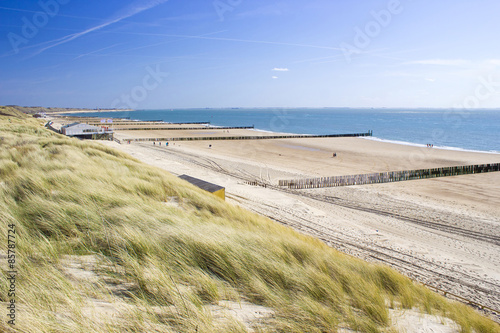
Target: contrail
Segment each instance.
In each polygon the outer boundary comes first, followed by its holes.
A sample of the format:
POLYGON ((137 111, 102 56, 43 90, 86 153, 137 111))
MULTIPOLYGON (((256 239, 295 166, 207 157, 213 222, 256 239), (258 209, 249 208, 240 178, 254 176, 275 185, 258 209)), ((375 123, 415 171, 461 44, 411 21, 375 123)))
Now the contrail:
POLYGON ((73 60, 89 55, 102 51, 108 49, 115 47, 115 46, 123 44, 124 43, 117 43, 110 46, 105 47, 94 51, 78 55, 78 56, 73 59, 73 60))
POLYGON ((143 35, 149 36, 172 37, 190 39, 195 39, 214 40, 236 42, 248 43, 267 44, 276 45, 293 46, 311 48, 325 49, 332 50, 343 50, 335 47, 322 46, 306 44, 290 43, 283 42, 265 41, 255 40, 237 39, 233 38, 213 37, 200 36, 182 35, 165 34, 145 33, 121 32, 111 32, 113 33, 143 35))
POLYGON ((83 36, 89 33, 93 32, 118 22, 135 15, 144 11, 155 7, 169 0, 150 0, 137 4, 137 3, 130 7, 126 8, 126 13, 122 14, 117 18, 111 20, 78 33, 72 34, 50 41, 51 45, 45 47, 39 50, 31 56, 35 56, 47 50, 59 45, 64 44, 68 42, 83 36))
MULTIPOLYGON (((140 46, 141 47, 136 47, 124 50, 118 52, 112 53, 110 54, 117 54, 125 52, 130 51, 147 48, 150 47, 161 45, 169 43, 176 42, 181 41, 179 40, 190 39, 188 38, 184 38, 174 41, 165 41, 148 45, 140 46)), ((221 31, 212 32, 200 35, 197 37, 202 37, 215 34, 221 33, 227 31, 225 30, 221 31)))

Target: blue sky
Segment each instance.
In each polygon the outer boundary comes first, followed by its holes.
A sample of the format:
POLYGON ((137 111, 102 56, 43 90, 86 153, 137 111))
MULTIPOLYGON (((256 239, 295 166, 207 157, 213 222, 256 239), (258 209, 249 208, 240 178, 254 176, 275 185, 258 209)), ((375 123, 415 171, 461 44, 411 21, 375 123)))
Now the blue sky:
POLYGON ((156 108, 222 107, 435 107, 500 108, 500 45, 498 41, 500 4, 499 0, 358 0, 291 0, 283 1, 261 0, 144 0, 140 1, 54 0, 1 0, 0 5, 0 105, 12 104, 69 107, 107 108, 112 107, 141 109, 156 108))

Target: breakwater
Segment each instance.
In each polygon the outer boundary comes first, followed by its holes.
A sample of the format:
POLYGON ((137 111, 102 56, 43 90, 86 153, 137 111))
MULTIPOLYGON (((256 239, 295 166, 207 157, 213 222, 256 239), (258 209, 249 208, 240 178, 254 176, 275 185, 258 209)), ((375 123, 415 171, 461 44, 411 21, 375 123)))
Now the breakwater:
POLYGON ((85 123, 89 125, 99 126, 104 125, 112 126, 113 125, 127 125, 131 126, 138 125, 165 125, 167 124, 161 121, 152 121, 142 122, 136 121, 138 122, 132 121, 121 121, 113 120, 113 118, 111 122, 103 121, 104 122, 98 121, 76 121, 78 122, 85 123))
POLYGON ((500 163, 495 163, 491 164, 485 164, 447 167, 428 169, 411 170, 365 174, 327 177, 289 180, 279 180, 279 186, 286 187, 293 189, 321 188, 328 187, 345 186, 384 183, 433 178, 473 174, 492 172, 496 172, 500 171, 500 163))
POLYGON ((226 140, 253 140, 276 139, 286 139, 309 138, 324 138, 347 137, 361 137, 372 136, 372 132, 370 131, 366 133, 342 134, 316 135, 281 135, 259 136, 234 136, 206 137, 202 136, 198 137, 176 137, 168 138, 164 137, 160 138, 130 138, 122 139, 122 141, 138 142, 145 141, 203 141, 226 140))
POLYGON ((219 130, 240 129, 253 129, 254 127, 255 126, 250 126, 228 127, 170 127, 166 126, 164 127, 153 127, 149 128, 141 127, 117 128, 115 129, 118 130, 123 131, 128 130, 126 131, 133 130, 219 130))

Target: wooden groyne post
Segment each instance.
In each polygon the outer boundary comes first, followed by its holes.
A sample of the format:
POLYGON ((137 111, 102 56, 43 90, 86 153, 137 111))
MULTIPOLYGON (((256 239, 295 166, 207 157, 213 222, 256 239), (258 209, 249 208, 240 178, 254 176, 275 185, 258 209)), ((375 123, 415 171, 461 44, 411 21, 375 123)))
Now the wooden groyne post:
POLYGON ((462 175, 492 172, 496 172, 500 171, 500 163, 495 163, 491 164, 486 164, 446 167, 429 169, 424 169, 400 171, 378 173, 351 175, 315 178, 288 180, 279 180, 279 186, 286 187, 293 189, 321 188, 328 187, 345 186, 384 183, 422 179, 462 175))
POLYGON ((370 131, 366 133, 342 134, 313 135, 285 135, 263 136, 234 136, 212 137, 184 137, 162 138, 137 138, 123 139, 123 141, 141 142, 142 141, 198 141, 229 140, 254 140, 277 139, 286 139, 309 138, 328 138, 351 137, 364 137, 371 136, 372 132, 370 131))
MULTIPOLYGON (((153 127, 149 128, 143 127, 138 127, 118 128, 114 129, 117 130, 122 131, 137 130, 170 130, 174 131, 185 130, 226 130, 233 129, 231 130, 240 129, 252 129, 255 127, 253 126, 241 126, 239 127, 183 127, 153 127)), ((114 124, 117 125, 121 125, 119 124, 114 124)))

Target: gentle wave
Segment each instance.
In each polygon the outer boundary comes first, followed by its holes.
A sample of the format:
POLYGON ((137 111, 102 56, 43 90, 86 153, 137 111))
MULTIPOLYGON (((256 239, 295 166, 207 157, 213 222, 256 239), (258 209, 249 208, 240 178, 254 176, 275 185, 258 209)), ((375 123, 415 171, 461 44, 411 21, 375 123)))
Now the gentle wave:
POLYGON ((296 133, 278 132, 268 130, 264 130, 256 128, 252 128, 254 129, 247 129, 249 130, 264 133, 266 133, 278 135, 291 135, 289 136, 296 135, 311 135, 309 134, 300 134, 296 133))
MULTIPOLYGON (((423 144, 416 143, 403 141, 393 140, 382 139, 377 137, 360 137, 363 139, 381 142, 391 143, 396 144, 410 146, 425 148, 428 148, 427 145, 423 144)), ((436 146, 436 145, 431 148, 436 149, 447 150, 478 153, 496 154, 500 154, 500 151, 490 151, 474 150, 461 148, 457 147, 441 146, 436 146)))

